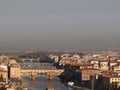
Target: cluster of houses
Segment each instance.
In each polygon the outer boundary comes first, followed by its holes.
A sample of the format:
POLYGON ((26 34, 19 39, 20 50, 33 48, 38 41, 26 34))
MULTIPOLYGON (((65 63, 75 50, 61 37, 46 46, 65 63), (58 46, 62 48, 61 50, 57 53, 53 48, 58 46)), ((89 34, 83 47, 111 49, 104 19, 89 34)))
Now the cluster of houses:
POLYGON ((20 64, 16 62, 17 61, 9 58, 8 57, 8 56, 1 55, 0 58, 0 76, 4 77, 3 78, 3 79, 10 78, 10 77, 13 78, 18 78, 20 76, 21 68, 20 64))
POLYGON ((1 55, 0 58, 0 90, 4 90, 6 87, 6 90, 10 90, 8 89, 13 90, 15 89, 10 89, 10 86, 12 85, 8 84, 8 83, 11 77, 12 78, 16 78, 20 77, 21 69, 21 68, 20 64, 16 62, 16 60, 11 59, 7 56, 1 55))
POLYGON ((76 79, 79 83, 83 83, 83 82, 87 85, 88 81, 91 87, 93 83, 94 84, 98 84, 96 86, 98 85, 98 88, 104 88, 104 90, 111 90, 117 88, 119 88, 120 86, 120 54, 116 52, 108 51, 110 52, 105 52, 94 54, 85 54, 81 56, 77 54, 72 55, 70 54, 64 54, 60 56, 54 55, 50 55, 52 59, 59 58, 58 62, 60 66, 61 65, 66 66, 68 67, 65 67, 65 69, 70 71, 74 75, 75 75, 76 79), (94 82, 91 82, 93 79, 94 76, 94 82), (56 58, 53 58, 54 57, 56 58))
MULTIPOLYGON (((72 79, 76 82, 79 83, 80 86, 87 86, 94 87, 92 86, 105 90, 113 90, 120 87, 120 54, 116 52, 108 51, 110 52, 104 52, 95 54, 89 53, 91 54, 85 54, 81 55, 77 54, 64 54, 60 55, 50 54, 49 56, 51 60, 52 60, 60 66, 64 67, 65 71, 69 71, 72 74, 70 79, 72 79)), ((21 67, 19 63, 18 63, 14 60, 9 59, 7 56, 2 56, 4 55, 0 56, 0 78, 1 82, 3 79, 5 82, 5 79, 7 84, 8 80, 10 77, 15 78, 20 77, 21 71, 21 67), (7 71, 9 70, 10 72, 7 71), (9 67, 10 65, 10 69, 9 67)), ((97 89, 95 90, 100 90, 98 89, 97 89)))

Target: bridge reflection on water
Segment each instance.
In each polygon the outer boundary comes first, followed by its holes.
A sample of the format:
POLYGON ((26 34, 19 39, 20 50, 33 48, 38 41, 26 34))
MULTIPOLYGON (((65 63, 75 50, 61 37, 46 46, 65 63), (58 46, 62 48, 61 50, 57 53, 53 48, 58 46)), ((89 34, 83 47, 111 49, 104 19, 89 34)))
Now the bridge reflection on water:
POLYGON ((31 78, 27 76, 22 76, 24 77, 21 77, 22 82, 23 80, 23 86, 24 84, 27 88, 28 86, 28 90, 45 90, 46 87, 50 86, 55 88, 55 90, 69 90, 69 88, 65 86, 63 86, 65 85, 60 82, 60 78, 59 77, 55 77, 50 80, 48 80, 48 77, 44 76, 36 76, 34 80, 31 80, 31 78))
MULTIPOLYGON (((50 81, 48 77, 44 75, 38 75, 37 77, 36 75, 33 81, 39 80, 43 81, 48 80, 50 81)), ((22 76, 21 79, 22 81, 26 81, 31 80, 33 79, 29 76, 22 76)), ((55 77, 51 78, 51 81, 55 80, 56 81, 60 81, 60 78, 58 77, 55 77)))

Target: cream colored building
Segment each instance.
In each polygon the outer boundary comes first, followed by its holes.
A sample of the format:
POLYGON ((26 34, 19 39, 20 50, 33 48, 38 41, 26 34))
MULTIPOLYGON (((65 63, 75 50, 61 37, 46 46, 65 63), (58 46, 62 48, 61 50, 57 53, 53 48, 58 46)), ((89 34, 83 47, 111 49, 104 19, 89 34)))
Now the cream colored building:
POLYGON ((98 69, 90 68, 84 68, 86 69, 82 69, 80 70, 81 76, 82 81, 90 80, 90 76, 93 75, 91 76, 98 74, 100 71, 98 69))
POLYGON ((16 65, 12 66, 10 68, 10 77, 12 78, 16 78, 20 77, 21 71, 20 66, 16 65))
POLYGON ((104 71, 108 71, 109 69, 108 65, 108 61, 106 60, 101 60, 100 63, 100 69, 104 71))
POLYGON ((21 71, 21 67, 19 63, 18 63, 14 60, 10 60, 9 65, 10 63, 10 77, 12 78, 16 78, 20 77, 21 71))

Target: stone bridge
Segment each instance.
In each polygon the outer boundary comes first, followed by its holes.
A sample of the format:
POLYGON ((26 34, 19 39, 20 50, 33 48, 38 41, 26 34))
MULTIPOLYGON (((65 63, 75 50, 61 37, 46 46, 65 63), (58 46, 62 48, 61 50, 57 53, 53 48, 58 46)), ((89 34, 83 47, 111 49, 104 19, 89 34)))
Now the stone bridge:
POLYGON ((48 77, 48 79, 50 79, 56 76, 59 76, 63 71, 64 73, 64 69, 60 69, 50 70, 38 70, 28 69, 25 69, 21 70, 21 76, 30 76, 34 81, 35 76, 40 75, 44 75, 48 77))

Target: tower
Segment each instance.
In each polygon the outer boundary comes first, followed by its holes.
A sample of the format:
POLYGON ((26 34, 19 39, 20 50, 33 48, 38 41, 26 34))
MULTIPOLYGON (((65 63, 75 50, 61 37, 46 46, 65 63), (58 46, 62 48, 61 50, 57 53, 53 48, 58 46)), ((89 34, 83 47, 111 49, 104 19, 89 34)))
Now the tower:
POLYGON ((108 70, 111 71, 110 62, 111 55, 110 57, 109 55, 108 60, 108 70))

